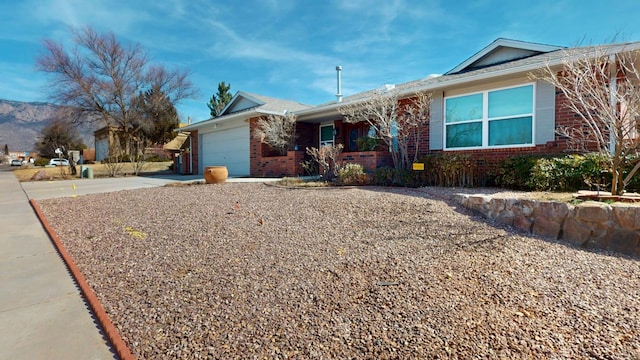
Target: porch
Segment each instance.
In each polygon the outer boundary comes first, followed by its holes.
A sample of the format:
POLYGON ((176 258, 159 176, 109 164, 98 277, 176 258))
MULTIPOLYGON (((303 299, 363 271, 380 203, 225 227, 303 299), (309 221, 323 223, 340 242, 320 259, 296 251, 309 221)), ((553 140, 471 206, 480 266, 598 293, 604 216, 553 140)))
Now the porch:
MULTIPOLYGON (((331 120, 317 123, 301 122, 296 125, 296 150, 290 150, 285 154, 278 153, 265 144, 261 143, 259 139, 251 138, 251 154, 250 158, 251 176, 256 177, 267 177, 300 176, 307 175, 301 163, 312 158, 305 152, 306 148, 343 144, 343 150, 338 159, 339 164, 352 163, 360 164, 368 172, 372 172, 381 167, 393 167, 393 162, 390 153, 373 137, 373 133, 365 123, 350 124, 345 123, 341 120, 331 120)), ((252 134, 258 119, 251 119, 250 125, 252 134)))

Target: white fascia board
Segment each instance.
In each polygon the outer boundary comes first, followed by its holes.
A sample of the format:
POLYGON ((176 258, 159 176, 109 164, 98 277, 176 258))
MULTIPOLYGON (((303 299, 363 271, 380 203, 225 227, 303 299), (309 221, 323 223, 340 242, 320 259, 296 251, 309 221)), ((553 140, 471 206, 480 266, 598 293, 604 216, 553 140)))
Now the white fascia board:
POLYGON ((185 131, 190 131, 203 129, 213 125, 220 124, 240 120, 249 119, 259 114, 254 110, 251 111, 241 112, 228 115, 199 122, 180 128, 180 130, 185 131))
MULTIPOLYGON (((257 108, 255 112, 259 114, 270 115, 284 115, 284 113, 282 112, 273 111, 261 109, 257 108)), ((291 113, 296 113, 292 111, 291 111, 291 113)), ((288 110, 287 112, 289 112, 288 110)))
POLYGON ((231 106, 231 104, 235 102, 238 97, 240 93, 239 90, 225 106, 221 111, 221 112, 219 113, 224 114, 227 109, 231 106))

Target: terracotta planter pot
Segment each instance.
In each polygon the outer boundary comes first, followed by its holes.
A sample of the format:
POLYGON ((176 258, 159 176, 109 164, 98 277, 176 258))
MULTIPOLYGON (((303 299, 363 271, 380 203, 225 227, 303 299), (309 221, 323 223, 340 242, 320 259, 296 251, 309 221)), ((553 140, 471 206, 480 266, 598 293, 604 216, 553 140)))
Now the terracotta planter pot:
POLYGON ((206 183, 210 184, 223 183, 225 182, 228 176, 228 170, 226 166, 209 166, 204 168, 204 176, 206 183))

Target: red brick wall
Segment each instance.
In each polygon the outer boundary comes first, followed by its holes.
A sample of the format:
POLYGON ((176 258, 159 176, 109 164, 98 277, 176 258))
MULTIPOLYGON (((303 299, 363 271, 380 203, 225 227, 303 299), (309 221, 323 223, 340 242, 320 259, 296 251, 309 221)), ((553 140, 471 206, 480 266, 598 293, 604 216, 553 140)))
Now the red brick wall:
MULTIPOLYGON (((303 170, 299 164, 304 160, 304 148, 299 145, 299 151, 288 151, 287 155, 273 156, 273 152, 258 139, 253 136, 259 118, 250 118, 250 176, 255 177, 271 177, 294 176, 299 176, 303 175, 303 170)), ((298 124, 297 133, 303 135, 295 141, 302 141, 306 143, 306 133, 300 133, 302 123, 298 124)))
POLYGON ((277 156, 270 156, 255 158, 251 158, 251 176, 256 177, 272 177, 295 176, 303 176, 303 170, 300 164, 304 159, 304 151, 288 151, 287 155, 277 156))
POLYGON ((199 174, 199 145, 198 132, 199 131, 195 130, 190 133, 192 143, 191 145, 192 159, 193 163, 192 168, 192 174, 199 174))
POLYGON ((343 163, 356 163, 362 165, 366 171, 371 172, 375 171, 377 168, 386 167, 393 167, 393 163, 390 152, 385 151, 368 151, 364 152, 343 152, 340 156, 339 160, 343 163))

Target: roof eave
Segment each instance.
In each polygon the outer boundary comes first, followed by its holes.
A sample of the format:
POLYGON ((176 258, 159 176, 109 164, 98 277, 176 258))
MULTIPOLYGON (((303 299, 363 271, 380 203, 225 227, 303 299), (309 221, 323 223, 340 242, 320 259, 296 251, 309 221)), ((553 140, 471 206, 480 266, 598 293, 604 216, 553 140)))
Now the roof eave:
POLYGON ((241 119, 250 118, 261 113, 255 109, 253 109, 249 111, 235 113, 227 115, 221 117, 213 118, 199 122, 177 129, 175 130, 184 131, 191 131, 196 130, 210 126, 215 124, 228 122, 241 119))

